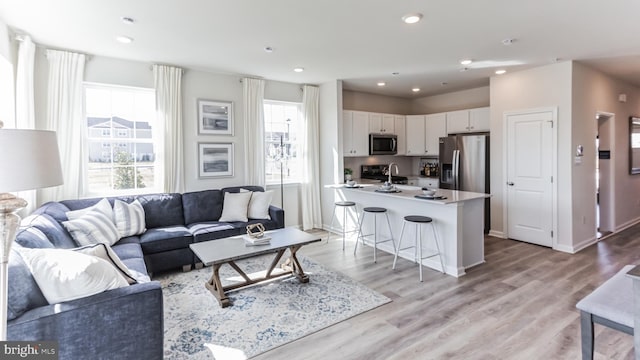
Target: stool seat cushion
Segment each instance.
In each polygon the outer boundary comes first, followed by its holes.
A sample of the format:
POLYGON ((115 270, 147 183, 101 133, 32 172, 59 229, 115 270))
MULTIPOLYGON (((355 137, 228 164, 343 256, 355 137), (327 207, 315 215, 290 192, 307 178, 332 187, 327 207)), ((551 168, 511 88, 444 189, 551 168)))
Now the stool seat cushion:
POLYGON ((351 201, 340 201, 335 203, 336 206, 355 206, 355 202, 351 201))
POLYGON ((432 218, 424 216, 414 215, 409 215, 404 217, 404 220, 409 222, 422 223, 427 223, 432 222, 432 218))
POLYGON ((366 207, 362 210, 366 212, 379 213, 383 213, 387 211, 387 209, 386 208, 378 207, 366 207))
POLYGON ((634 316, 633 309, 634 305, 633 288, 633 279, 625 274, 632 269, 635 265, 627 265, 611 278, 597 288, 591 293, 577 303, 576 307, 581 310, 617 323, 633 328, 634 324, 634 316))

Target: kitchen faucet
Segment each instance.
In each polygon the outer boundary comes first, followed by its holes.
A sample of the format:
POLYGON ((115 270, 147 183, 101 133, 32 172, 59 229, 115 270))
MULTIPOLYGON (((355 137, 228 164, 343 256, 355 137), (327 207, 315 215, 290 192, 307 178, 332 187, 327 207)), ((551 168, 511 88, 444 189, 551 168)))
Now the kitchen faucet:
POLYGON ((390 163, 388 167, 388 183, 391 184, 392 184, 392 166, 395 166, 396 171, 396 175, 398 175, 399 169, 398 171, 398 167, 396 163, 390 163))

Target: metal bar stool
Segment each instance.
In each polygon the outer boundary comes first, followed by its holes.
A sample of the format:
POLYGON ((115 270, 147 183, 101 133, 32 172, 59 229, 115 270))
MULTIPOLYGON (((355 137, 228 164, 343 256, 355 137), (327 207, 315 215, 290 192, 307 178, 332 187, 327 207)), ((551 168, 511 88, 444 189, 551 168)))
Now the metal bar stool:
MULTIPOLYGON (((330 225, 330 230, 333 230, 333 224, 336 217, 336 212, 339 207, 343 209, 343 221, 342 225, 341 230, 343 245, 343 251, 345 248, 345 237, 346 233, 354 232, 358 230, 356 229, 347 232, 347 222, 346 224, 347 216, 347 212, 348 208, 353 207, 354 211, 356 208, 356 203, 352 201, 340 201, 334 203, 334 209, 332 219, 330 225)), ((327 240, 327 244, 331 237, 331 231, 330 231, 327 240)))
POLYGON ((398 246, 395 253, 392 269, 395 269, 396 263, 400 250, 403 250, 411 248, 415 248, 414 257, 414 261, 419 262, 419 269, 420 281, 423 282, 422 269, 422 260, 431 257, 438 256, 440 260, 443 275, 445 272, 444 264, 438 243, 438 238, 433 219, 429 217, 416 215, 404 216, 404 220, 398 246), (422 251, 422 246, 421 225, 424 224, 430 224, 433 232, 433 239, 434 239, 437 252, 426 256, 425 257, 422 251), (414 240, 414 245, 404 248, 400 248, 406 223, 414 223, 417 234, 414 240), (419 252, 420 257, 417 256, 419 252))
POLYGON ((377 244, 386 242, 390 241, 393 242, 394 253, 395 252, 396 246, 395 242, 393 238, 392 232, 386 208, 378 207, 365 207, 363 210, 359 225, 358 236, 356 240, 356 244, 354 250, 354 256, 356 252, 358 245, 358 240, 362 239, 361 240, 364 245, 366 238, 373 235, 374 239, 373 243, 374 249, 374 263, 377 262, 377 244), (390 238, 382 240, 378 240, 377 221, 377 214, 384 214, 386 218, 388 226, 389 234, 390 238), (372 213, 374 217, 374 223, 373 234, 362 235, 362 228, 364 221, 366 213, 372 213))

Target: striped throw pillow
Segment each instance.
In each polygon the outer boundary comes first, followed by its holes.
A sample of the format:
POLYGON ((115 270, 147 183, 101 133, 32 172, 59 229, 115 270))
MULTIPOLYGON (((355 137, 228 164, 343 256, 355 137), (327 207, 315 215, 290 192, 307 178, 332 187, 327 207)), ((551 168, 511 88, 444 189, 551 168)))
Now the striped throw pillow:
POLYGON ((141 234, 146 231, 145 214, 144 209, 140 202, 136 199, 130 204, 119 200, 115 200, 114 207, 114 212, 115 224, 119 234, 120 238, 141 234))
POLYGON ((79 246, 92 245, 90 244, 104 243, 112 245, 119 240, 119 235, 115 225, 110 217, 98 210, 93 210, 75 219, 63 222, 65 227, 79 246))

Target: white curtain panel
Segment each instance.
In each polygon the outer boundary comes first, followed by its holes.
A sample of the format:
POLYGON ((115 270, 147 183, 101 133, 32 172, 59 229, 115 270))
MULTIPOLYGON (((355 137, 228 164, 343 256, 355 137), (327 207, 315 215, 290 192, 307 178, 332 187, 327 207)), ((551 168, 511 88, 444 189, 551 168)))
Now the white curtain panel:
POLYGON ((244 122, 245 152, 245 184, 252 185, 265 186, 265 168, 264 159, 265 155, 264 146, 264 91, 265 83, 263 79, 243 78, 243 85, 244 122))
POLYGON ((40 203, 66 199, 77 199, 83 194, 84 164, 84 158, 83 133, 86 128, 83 116, 83 79, 85 64, 85 55, 71 52, 54 50, 47 50, 47 57, 49 64, 47 123, 47 129, 57 132, 58 141, 64 184, 60 186, 41 190, 42 196, 38 199, 40 203))
POLYGON ((163 187, 166 192, 184 192, 183 138, 182 133, 182 90, 181 81, 183 69, 164 65, 153 65, 154 81, 156 93, 156 112, 159 125, 158 127, 163 130, 161 136, 158 137, 159 143, 154 144, 157 160, 164 164, 164 172, 156 171, 155 178, 164 182, 163 187))
MULTIPOLYGON (((34 66, 36 46, 28 35, 24 35, 19 45, 18 56, 18 60, 16 72, 16 128, 21 129, 35 129, 34 94, 34 66)), ((29 214, 36 208, 37 202, 36 196, 37 192, 35 190, 19 192, 17 195, 27 201, 28 205, 20 212, 24 216, 29 214)))
POLYGON ((315 86, 305 85, 303 88, 303 130, 302 153, 303 158, 302 165, 301 202, 303 230, 308 230, 314 228, 322 228, 321 208, 320 197, 320 186, 319 182, 320 177, 319 166, 319 88, 315 86))

